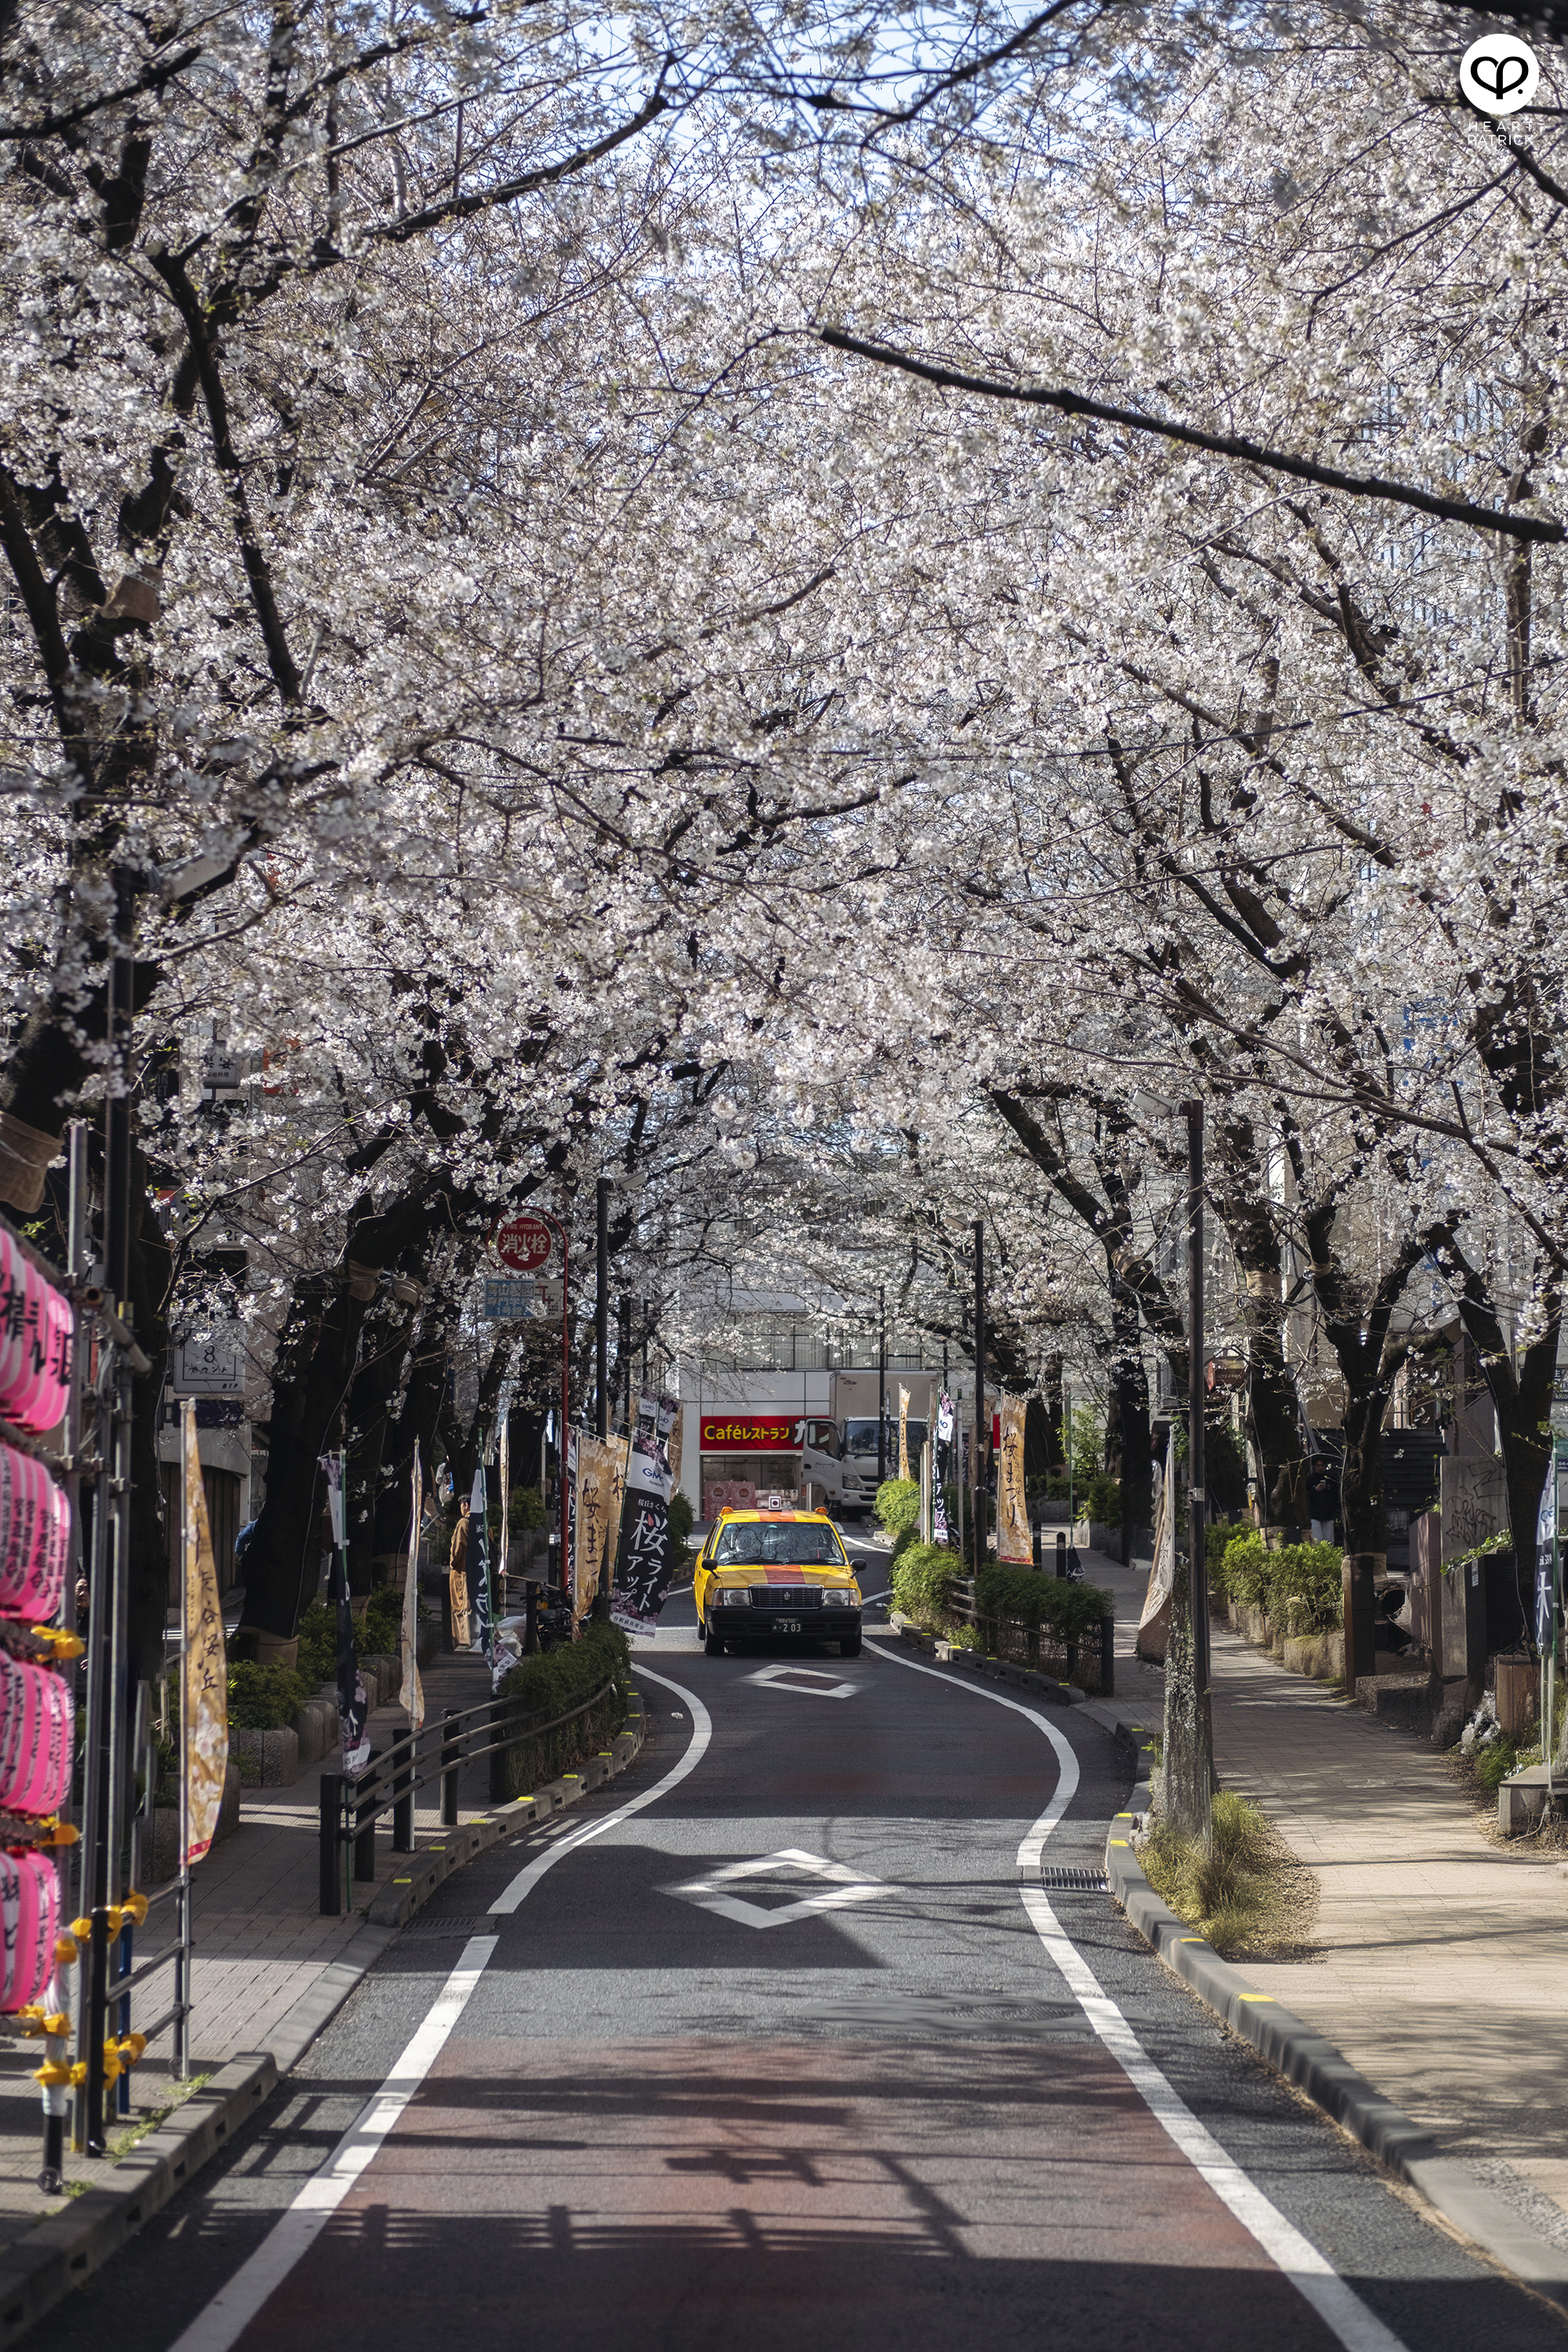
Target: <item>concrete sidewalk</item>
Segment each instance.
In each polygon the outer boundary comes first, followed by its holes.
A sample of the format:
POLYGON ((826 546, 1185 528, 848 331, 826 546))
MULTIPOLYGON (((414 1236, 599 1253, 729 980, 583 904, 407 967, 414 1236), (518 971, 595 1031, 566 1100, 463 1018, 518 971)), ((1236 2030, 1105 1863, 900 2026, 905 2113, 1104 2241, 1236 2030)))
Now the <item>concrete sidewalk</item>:
MULTIPOLYGON (((195 1964, 191 2044, 194 2075, 205 2076, 237 2053, 266 2048, 282 2021, 367 1934, 365 1914, 377 1891, 410 1864, 391 1853, 389 1822, 377 1824, 375 1879, 355 1882, 353 1909, 333 1919, 319 1913, 319 1783, 323 1771, 336 1767, 336 1754, 306 1769, 286 1789, 242 1790, 239 1827, 193 1872, 195 1964)), ((46 2198, 37 2188, 43 2131, 39 2094, 30 2076, 41 2055, 41 2044, 11 2041, 0 2074, 0 2240, 67 2206, 80 2188, 110 2181, 114 2163, 67 2154, 67 2196, 46 2198)), ((489 1695, 489 1669, 477 1654, 438 1657, 424 1673, 427 1737, 437 1738, 443 1711, 476 1706, 489 1695)), ((165 2030, 130 2075, 131 2113, 110 2126, 111 2147, 180 2095, 172 2077, 172 2034, 165 2030)), ((489 1759, 465 1765, 459 1786, 459 1823, 472 1822, 488 1806, 489 1759)), ((133 1997, 132 2024, 161 2016, 173 1998, 173 1970, 167 1969, 133 1997)), ((442 1842, 438 1783, 419 1791, 415 1842, 421 1850, 442 1842)), ((158 1903, 138 1937, 138 1958, 156 1951, 172 1932, 172 1903, 158 1903)), ((370 1719, 373 1743, 384 1748, 407 1726, 403 1710, 395 1705, 379 1708, 370 1719)))
MULTIPOLYGON (((1568 2248, 1568 2045, 1563 1958, 1568 1916, 1568 1866, 1550 1851, 1492 1847, 1476 1828, 1469 1798, 1426 1741, 1379 1723, 1325 1686, 1289 1674, 1216 1621, 1211 1629, 1215 1763, 1223 1782, 1258 1803, 1321 1885, 1312 1958, 1293 1963, 1245 1961, 1246 1979, 1331 2041, 1350 2062, 1552 2243, 1568 2248)), ((1093 1554, 1085 1573, 1117 1594, 1117 1700, 1153 1727, 1162 1721, 1163 1675, 1135 1661, 1131 1648, 1146 1577, 1093 1554)))

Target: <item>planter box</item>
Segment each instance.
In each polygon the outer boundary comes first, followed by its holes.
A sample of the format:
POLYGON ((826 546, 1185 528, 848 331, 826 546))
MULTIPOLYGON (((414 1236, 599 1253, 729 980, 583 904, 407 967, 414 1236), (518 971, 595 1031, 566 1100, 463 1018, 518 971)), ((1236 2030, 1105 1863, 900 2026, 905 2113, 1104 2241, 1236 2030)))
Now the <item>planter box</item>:
POLYGON ((277 1788, 291 1786, 299 1776, 300 1763, 299 1737, 293 1728, 261 1729, 230 1728, 231 1763, 237 1765, 242 1785, 247 1788, 277 1788))
POLYGON ((1540 1667, 1531 1660, 1498 1657, 1495 1662, 1495 1699, 1499 1721, 1504 1732, 1518 1742, 1521 1739, 1528 1727, 1534 1727, 1540 1713, 1540 1667))
POLYGON ((1428 1737, 1442 1699, 1442 1685, 1426 1675, 1391 1674, 1357 1676, 1355 1701, 1383 1722, 1428 1737))
POLYGON ((294 1721, 293 1728, 298 1743, 299 1762, 301 1768, 319 1762, 336 1746, 339 1736, 339 1715, 336 1691, 325 1695, 320 1693, 306 1702, 294 1721))
POLYGON ((1337 1629, 1328 1633, 1287 1638, 1282 1646, 1284 1664, 1289 1670, 1310 1678, 1329 1681, 1343 1681, 1344 1639, 1342 1630, 1337 1629))
MULTIPOLYGON (((164 1885, 177 1874, 179 1849, 179 1815, 177 1807, 157 1808, 153 1816, 151 1838, 144 1843, 142 1876, 146 1885, 164 1885)), ((226 1770, 225 1790, 212 1844, 216 1846, 239 1828, 241 1783, 239 1766, 231 1759, 226 1770)))

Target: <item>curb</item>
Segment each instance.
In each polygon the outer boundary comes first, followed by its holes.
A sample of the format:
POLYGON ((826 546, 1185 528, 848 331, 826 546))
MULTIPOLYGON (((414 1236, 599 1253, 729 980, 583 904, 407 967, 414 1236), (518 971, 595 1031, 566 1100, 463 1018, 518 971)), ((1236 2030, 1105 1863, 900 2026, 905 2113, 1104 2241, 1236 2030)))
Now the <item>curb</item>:
MULTIPOLYGON (((1327 2039, 1277 2000, 1254 1990, 1237 1969, 1225 1961, 1157 1896, 1137 1862, 1122 1823, 1131 1829, 1134 1811, 1118 1813, 1108 1834, 1106 1864, 1109 1890, 1159 1959, 1271 2065, 1499 2264, 1552 2302, 1568 2308, 1568 2253, 1540 2236, 1458 2159, 1438 2155, 1433 2136, 1374 2087, 1327 2039)), ((1146 1780, 1133 1790, 1131 1806, 1147 1811, 1150 1790, 1146 1780)))
POLYGON ((580 1769, 446 1835, 444 1843, 408 1858, 414 1868, 379 1891, 342 1958, 331 1964, 276 2023, 268 2050, 233 2057, 115 2166, 115 2185, 89 2188, 0 2252, 0 2351, 15 2342, 106 2262, 212 2159, 262 2105, 355 1990, 377 1958, 442 1884, 474 1857, 576 1801, 626 1769, 645 1744, 640 1695, 634 1693, 627 1728, 580 1769))

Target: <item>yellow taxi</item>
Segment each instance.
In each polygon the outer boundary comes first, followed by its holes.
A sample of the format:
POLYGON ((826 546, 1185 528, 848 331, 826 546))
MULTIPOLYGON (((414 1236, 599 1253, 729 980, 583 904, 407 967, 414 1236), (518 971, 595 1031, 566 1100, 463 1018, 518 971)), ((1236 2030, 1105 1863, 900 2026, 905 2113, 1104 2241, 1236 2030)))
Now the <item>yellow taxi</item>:
POLYGON ((730 1643, 756 1638, 816 1643, 837 1641, 841 1656, 858 1655, 861 1648, 861 1598, 852 1567, 831 1521, 824 1512, 726 1508, 720 1513, 702 1547, 695 1571, 695 1602, 707 1655, 721 1654, 730 1643))

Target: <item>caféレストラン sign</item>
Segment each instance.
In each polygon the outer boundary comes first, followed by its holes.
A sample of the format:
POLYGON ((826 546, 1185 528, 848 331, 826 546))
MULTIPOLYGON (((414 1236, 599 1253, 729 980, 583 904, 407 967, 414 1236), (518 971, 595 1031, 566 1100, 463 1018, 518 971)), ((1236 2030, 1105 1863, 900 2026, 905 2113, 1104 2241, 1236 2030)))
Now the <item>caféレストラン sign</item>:
POLYGON ((752 1414, 704 1413, 700 1421, 700 1447, 703 1453, 772 1453, 801 1450, 805 1425, 801 1418, 785 1414, 752 1414))

